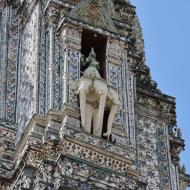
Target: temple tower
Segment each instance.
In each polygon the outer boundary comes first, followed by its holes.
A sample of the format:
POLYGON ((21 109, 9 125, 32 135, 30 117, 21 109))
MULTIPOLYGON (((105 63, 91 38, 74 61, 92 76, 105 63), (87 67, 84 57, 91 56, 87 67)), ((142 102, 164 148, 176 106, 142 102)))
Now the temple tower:
POLYGON ((190 184, 190 177, 180 165, 179 155, 185 146, 180 129, 177 125, 175 107, 175 98, 162 93, 157 87, 157 83, 151 79, 150 70, 145 61, 144 44, 141 28, 136 14, 135 7, 127 0, 0 0, 0 7, 0 189, 5 190, 63 190, 68 189, 95 190, 107 189, 140 190, 185 190, 190 184))

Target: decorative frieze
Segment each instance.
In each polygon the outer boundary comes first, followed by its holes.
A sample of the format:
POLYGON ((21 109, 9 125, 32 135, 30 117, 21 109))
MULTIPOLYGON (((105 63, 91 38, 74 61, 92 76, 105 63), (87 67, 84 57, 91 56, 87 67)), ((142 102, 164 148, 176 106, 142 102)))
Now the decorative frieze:
POLYGON ((16 87, 17 81, 17 75, 18 53, 18 46, 19 42, 18 29, 18 16, 16 10, 11 6, 9 7, 5 7, 1 14, 0 23, 0 77, 0 118, 6 119, 10 122, 15 123, 16 107, 17 91, 16 87))
POLYGON ((66 153, 75 157, 79 157, 80 158, 98 165, 98 166, 113 170, 113 171, 124 174, 125 175, 138 175, 138 173, 136 173, 132 170, 131 170, 130 166, 132 163, 131 161, 123 158, 119 156, 115 155, 114 156, 108 152, 102 150, 98 148, 93 149, 95 148, 86 145, 86 144, 81 142, 77 142, 77 140, 74 140, 66 137, 66 141, 64 141, 64 145, 65 153, 66 153))
POLYGON ((38 102, 38 113, 44 115, 46 114, 48 105, 48 84, 48 72, 49 54, 49 44, 48 31, 46 31, 44 18, 42 21, 41 19, 41 27, 40 32, 41 30, 40 40, 40 44, 39 48, 40 54, 41 55, 39 59, 39 81, 38 102))

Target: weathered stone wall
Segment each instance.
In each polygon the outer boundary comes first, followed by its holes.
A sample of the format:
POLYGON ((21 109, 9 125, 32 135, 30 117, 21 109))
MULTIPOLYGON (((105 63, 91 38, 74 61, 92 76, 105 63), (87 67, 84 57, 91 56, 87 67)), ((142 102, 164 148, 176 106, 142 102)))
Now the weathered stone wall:
POLYGON ((138 135, 137 139, 138 143, 137 147, 138 153, 138 158, 139 164, 143 177, 143 181, 148 183, 147 188, 147 190, 155 189, 159 189, 160 185, 160 180, 159 175, 158 164, 157 143, 157 131, 158 125, 153 121, 149 120, 146 118, 139 118, 138 125, 138 135))
POLYGON ((0 106, 1 104, 0 111, 0 117, 3 118, 5 117, 5 95, 6 79, 6 75, 5 69, 6 71, 6 65, 5 56, 7 52, 6 44, 6 40, 7 30, 6 32, 7 26, 7 9, 5 9, 1 12, 0 16, 1 20, 0 18, 0 38, 1 42, 0 47, 0 62, 1 60, 0 69, 1 78, 0 83, 0 106))
POLYGON ((36 111, 37 103, 37 90, 38 84, 37 86, 38 68, 38 59, 39 53, 38 55, 39 33, 39 5, 36 5, 29 21, 25 26, 21 34, 20 45, 19 67, 19 79, 18 86, 19 84, 18 95, 18 121, 18 136, 20 135, 29 122, 33 114, 35 114, 37 110, 36 111))
POLYGON ((145 63, 144 45, 141 28, 133 6, 127 1, 122 0, 102 1, 76 1, 68 0, 58 1, 18 0, 8 4, 4 1, 0 1, 0 131, 0 189, 60 189, 68 188, 93 189, 122 189, 155 190, 159 189, 168 190, 185 189, 190 181, 189 177, 182 169, 179 164, 179 154, 185 145, 181 137, 179 129, 177 134, 172 132, 176 125, 175 104, 174 98, 164 95, 157 88, 157 84, 151 79, 150 70, 145 63), (121 103, 121 108, 115 119, 112 132, 112 141, 107 141, 82 132, 80 125, 79 101, 76 92, 80 75, 81 41, 81 34, 84 28, 99 34, 107 36, 106 59, 106 79, 108 84, 117 90, 121 103), (179 189, 179 179, 181 184, 179 189))
POLYGON ((38 190, 42 190, 47 189, 49 190, 54 189, 79 189, 83 190, 87 189, 92 190, 101 190, 105 189, 114 190, 119 189, 124 190, 129 189, 127 190, 132 190, 137 189, 142 190, 145 188, 136 182, 133 178, 123 176, 116 173, 109 173, 103 169, 91 166, 83 162, 77 161, 71 158, 67 157, 61 157, 56 164, 48 161, 44 161, 39 167, 38 171, 31 167, 25 167, 22 172, 17 182, 13 189, 16 190, 22 188, 30 189, 31 188, 38 190), (33 185, 35 180, 35 186, 33 185))
POLYGON ((145 189, 145 184, 139 180, 139 173, 134 163, 135 154, 134 150, 130 147, 123 148, 119 146, 84 133, 82 133, 75 126, 70 126, 66 123, 64 118, 67 113, 67 109, 65 112, 59 113, 55 111, 46 116, 46 118, 41 117, 37 117, 30 123, 30 127, 24 135, 26 136, 23 137, 17 153, 19 161, 21 158, 25 164, 18 162, 20 170, 18 177, 12 185, 13 189, 27 188, 40 189, 56 189, 70 186, 69 187, 85 189, 86 186, 93 189, 141 189, 141 190, 145 189))
POLYGON ((175 114, 172 110, 173 110, 174 103, 173 98, 165 96, 165 98, 161 98, 159 93, 154 91, 155 98, 151 97, 148 91, 143 92, 147 94, 141 94, 143 89, 138 88, 137 99, 137 111, 138 115, 137 132, 137 157, 141 171, 142 171, 143 179, 141 180, 148 182, 147 189, 168 189, 177 190, 177 182, 178 174, 176 167, 171 159, 170 141, 169 134, 168 126, 172 124, 175 114))

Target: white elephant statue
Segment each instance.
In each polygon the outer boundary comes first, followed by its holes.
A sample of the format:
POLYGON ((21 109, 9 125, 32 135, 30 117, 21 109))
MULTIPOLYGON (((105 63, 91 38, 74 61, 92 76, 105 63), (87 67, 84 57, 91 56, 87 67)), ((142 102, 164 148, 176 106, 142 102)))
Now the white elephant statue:
POLYGON ((89 56, 85 61, 88 65, 87 69, 83 72, 83 76, 81 78, 79 82, 79 86, 77 92, 77 94, 79 94, 80 105, 81 119, 81 125, 84 131, 88 133, 91 133, 91 128, 92 128, 94 136, 101 137, 102 133, 104 114, 105 109, 110 109, 110 113, 108 118, 107 127, 107 132, 102 135, 108 138, 108 140, 111 134, 112 126, 116 113, 120 104, 119 98, 117 92, 113 88, 109 87, 104 79, 102 79, 99 73, 97 67, 98 69, 99 64, 96 60, 96 56, 93 50, 92 51, 89 56))

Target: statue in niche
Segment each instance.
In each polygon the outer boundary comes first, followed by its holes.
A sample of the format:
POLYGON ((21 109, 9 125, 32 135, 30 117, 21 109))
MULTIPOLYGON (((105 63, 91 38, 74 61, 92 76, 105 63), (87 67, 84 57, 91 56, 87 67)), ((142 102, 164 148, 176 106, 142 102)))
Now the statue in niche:
POLYGON ((119 97, 117 93, 113 88, 108 86, 106 82, 100 75, 98 70, 99 68, 99 63, 96 59, 96 55, 93 49, 92 50, 89 56, 84 60, 83 59, 81 64, 85 64, 88 66, 87 67, 83 73, 83 76, 80 78, 79 85, 77 92, 77 94, 79 94, 80 105, 81 119, 81 125, 83 129, 85 132, 90 134, 92 128, 93 134, 93 135, 98 137, 102 137, 103 122, 104 116, 104 111, 109 109, 110 110, 107 123, 107 132, 103 134, 103 136, 109 138, 111 134, 112 130, 112 126, 115 116, 120 104, 119 97))

